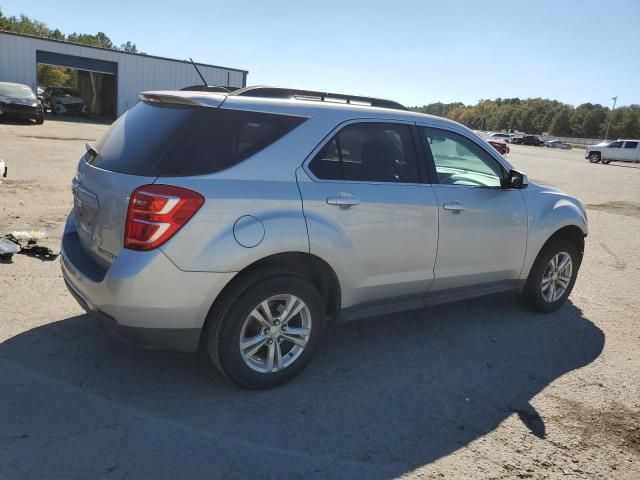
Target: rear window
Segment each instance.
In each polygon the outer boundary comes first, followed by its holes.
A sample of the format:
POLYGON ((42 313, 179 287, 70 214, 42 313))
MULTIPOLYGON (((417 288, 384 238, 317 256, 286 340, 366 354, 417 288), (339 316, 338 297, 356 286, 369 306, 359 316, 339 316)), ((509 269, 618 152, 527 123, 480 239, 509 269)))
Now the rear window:
POLYGON ((95 146, 96 153, 88 152, 84 159, 90 164, 105 170, 134 175, 151 176, 179 176, 198 175, 217 172, 237 164, 270 145, 302 123, 306 118, 264 113, 193 106, 160 105, 141 102, 117 120, 106 134, 95 146))

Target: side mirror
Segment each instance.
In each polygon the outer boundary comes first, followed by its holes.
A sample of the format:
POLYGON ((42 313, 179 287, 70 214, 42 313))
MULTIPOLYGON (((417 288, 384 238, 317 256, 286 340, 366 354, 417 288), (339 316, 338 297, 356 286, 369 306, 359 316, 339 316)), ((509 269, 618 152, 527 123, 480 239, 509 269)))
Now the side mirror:
POLYGON ((527 188, 528 184, 528 179, 527 175, 521 172, 511 169, 502 180, 501 183, 502 188, 517 189, 522 189, 527 188))

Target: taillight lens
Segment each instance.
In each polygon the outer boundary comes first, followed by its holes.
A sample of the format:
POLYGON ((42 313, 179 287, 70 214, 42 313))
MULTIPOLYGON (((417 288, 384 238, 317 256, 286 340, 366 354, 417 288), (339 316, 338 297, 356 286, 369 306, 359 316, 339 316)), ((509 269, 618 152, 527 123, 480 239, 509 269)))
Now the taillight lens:
POLYGON ((139 187, 131 195, 128 208, 125 229, 124 247, 133 250, 151 250, 157 248, 168 240, 191 219, 204 203, 204 197, 197 192, 176 186, 151 184, 139 187))

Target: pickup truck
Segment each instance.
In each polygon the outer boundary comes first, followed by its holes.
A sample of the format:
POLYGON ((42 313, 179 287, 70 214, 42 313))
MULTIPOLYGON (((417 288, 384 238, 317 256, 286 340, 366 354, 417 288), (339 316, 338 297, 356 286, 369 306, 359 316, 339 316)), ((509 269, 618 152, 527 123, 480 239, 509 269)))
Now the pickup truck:
POLYGON ((612 161, 640 162, 640 140, 636 139, 620 139, 610 142, 604 142, 587 147, 585 157, 592 163, 601 162, 606 165, 612 161))

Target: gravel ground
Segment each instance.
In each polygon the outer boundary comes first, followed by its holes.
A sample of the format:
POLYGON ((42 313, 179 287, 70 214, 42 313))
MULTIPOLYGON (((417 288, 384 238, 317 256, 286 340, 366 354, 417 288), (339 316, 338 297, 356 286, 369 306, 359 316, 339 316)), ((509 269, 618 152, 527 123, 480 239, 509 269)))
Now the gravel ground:
MULTIPOLYGON (((494 478, 541 478, 640 479, 640 337, 637 288, 640 278, 640 166, 628 164, 588 165, 581 150, 564 151, 513 145, 510 160, 533 180, 554 185, 581 198, 589 211, 590 228, 585 257, 570 303, 552 315, 535 315, 523 309, 508 294, 339 326, 330 331, 311 366, 294 382, 269 392, 250 392, 236 389, 196 356, 132 349, 99 330, 66 292, 57 263, 16 255, 11 264, 0 264, 0 478, 156 478, 494 478)), ((54 247, 59 241, 64 219, 72 204, 70 182, 85 142, 95 140, 107 126, 57 120, 40 126, 0 125, 0 157, 8 162, 9 176, 0 187, 0 233, 22 228, 47 229, 54 247)))

